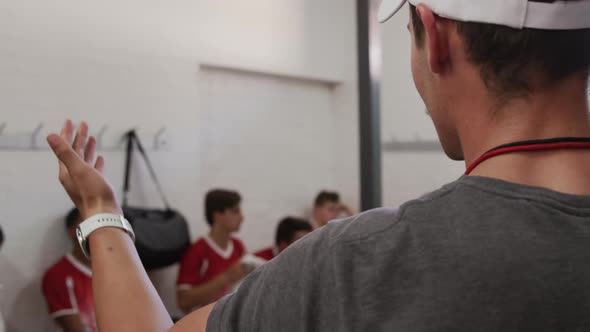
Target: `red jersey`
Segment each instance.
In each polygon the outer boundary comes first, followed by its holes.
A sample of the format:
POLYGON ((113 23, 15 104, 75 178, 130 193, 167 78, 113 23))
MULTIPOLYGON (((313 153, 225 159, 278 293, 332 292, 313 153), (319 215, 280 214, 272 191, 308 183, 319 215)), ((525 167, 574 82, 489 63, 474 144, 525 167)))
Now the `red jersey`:
POLYGON ((49 313, 53 319, 63 316, 70 315, 78 315, 85 332, 98 332, 96 323, 92 287, 92 274, 91 269, 86 266, 69 253, 51 267, 46 272, 43 277, 42 284, 42 290, 48 305, 49 313))
MULTIPOLYGON (((207 236, 196 241, 187 251, 184 255, 180 263, 180 268, 177 283, 178 289, 187 289, 207 283, 224 272, 234 264, 238 262, 245 253, 245 248, 241 241, 234 238, 230 241, 226 250, 222 250, 212 239, 207 236)), ((229 289, 224 289, 218 296, 216 300, 224 296, 229 289)))
POLYGON ((265 249, 264 249, 257 252, 254 255, 263 259, 269 261, 274 258, 278 253, 278 249, 277 251, 276 247, 270 247, 265 249))

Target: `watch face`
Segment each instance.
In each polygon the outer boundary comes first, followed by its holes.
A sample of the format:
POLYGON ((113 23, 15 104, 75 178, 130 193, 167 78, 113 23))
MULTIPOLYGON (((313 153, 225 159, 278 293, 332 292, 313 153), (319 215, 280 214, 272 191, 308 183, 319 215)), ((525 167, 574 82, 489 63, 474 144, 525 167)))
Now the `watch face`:
POLYGON ((84 237, 80 228, 79 226, 76 230, 77 239, 81 245, 84 241, 84 237))

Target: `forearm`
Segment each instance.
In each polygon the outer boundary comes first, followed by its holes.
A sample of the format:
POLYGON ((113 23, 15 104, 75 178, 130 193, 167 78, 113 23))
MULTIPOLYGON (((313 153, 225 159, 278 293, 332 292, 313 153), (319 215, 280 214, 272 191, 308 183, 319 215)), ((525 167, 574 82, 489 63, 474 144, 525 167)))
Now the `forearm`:
POLYGON ((215 301, 221 292, 225 289, 231 286, 231 282, 223 274, 203 285, 184 290, 179 290, 177 295, 179 308, 180 307, 183 311, 188 312, 195 308, 198 308, 209 304, 215 301))
POLYGON ((347 205, 343 205, 343 212, 348 216, 346 217, 352 216, 356 214, 353 209, 349 206, 347 205))
POLYGON ((122 230, 114 228, 102 228, 92 233, 89 240, 92 259, 93 281, 93 286, 96 314, 98 326, 101 331, 117 332, 150 331, 166 331, 173 325, 169 315, 147 275, 138 256, 131 238, 122 230))
POLYGON ((213 303, 194 312, 188 315, 178 322, 169 332, 205 332, 209 315, 214 307, 216 303, 213 303))

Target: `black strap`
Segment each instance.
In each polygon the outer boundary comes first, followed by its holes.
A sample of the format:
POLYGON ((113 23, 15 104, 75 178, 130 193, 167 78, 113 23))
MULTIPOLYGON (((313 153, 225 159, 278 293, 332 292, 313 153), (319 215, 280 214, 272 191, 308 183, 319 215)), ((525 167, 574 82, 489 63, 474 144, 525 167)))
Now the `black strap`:
POLYGON ((128 196, 130 189, 130 176, 134 143, 137 145, 137 148, 144 160, 147 166, 148 170, 162 200, 167 210, 170 210, 170 205, 163 191, 163 190, 145 150, 142 145, 135 131, 136 130, 131 130, 125 135, 127 139, 126 159, 126 163, 124 183, 123 202, 123 206, 127 206, 128 196))
POLYGON ((130 130, 125 136, 127 141, 126 154, 126 160, 124 180, 123 197, 123 206, 127 206, 128 196, 130 189, 130 184, 129 186, 130 178, 130 172, 132 159, 133 145, 133 136, 134 132, 130 130))

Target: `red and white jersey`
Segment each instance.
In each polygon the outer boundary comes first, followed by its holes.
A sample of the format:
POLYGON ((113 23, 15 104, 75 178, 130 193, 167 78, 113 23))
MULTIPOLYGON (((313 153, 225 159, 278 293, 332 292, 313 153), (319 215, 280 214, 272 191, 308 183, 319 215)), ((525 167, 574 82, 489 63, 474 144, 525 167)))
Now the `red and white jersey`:
POLYGON ((264 249, 257 252, 254 255, 265 260, 269 261, 278 255, 278 249, 275 247, 270 247, 265 249, 264 249))
POLYGON ((78 315, 85 332, 98 332, 96 323, 92 287, 92 274, 91 269, 86 266, 69 253, 47 270, 43 277, 42 284, 42 290, 47 302, 50 314, 53 319, 63 316, 70 315, 78 315))
MULTIPOLYGON (((244 246, 240 240, 233 238, 229 243, 227 248, 223 251, 210 237, 206 236, 196 241, 185 253, 180 263, 180 268, 177 283, 178 289, 187 289, 207 283, 227 270, 231 266, 239 261, 246 252, 244 246)), ((218 296, 216 300, 220 298, 227 293, 228 289, 224 289, 218 296)))

